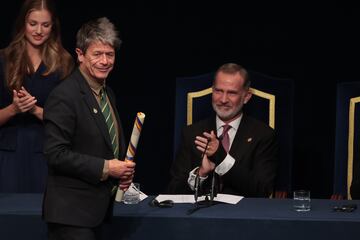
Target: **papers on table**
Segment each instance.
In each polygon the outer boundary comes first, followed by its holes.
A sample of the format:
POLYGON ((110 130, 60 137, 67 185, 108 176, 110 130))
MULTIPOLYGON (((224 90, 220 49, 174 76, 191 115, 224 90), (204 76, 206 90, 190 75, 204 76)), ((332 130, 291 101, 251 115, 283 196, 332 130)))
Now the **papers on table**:
MULTIPOLYGON (((194 195, 160 195, 156 197, 156 200, 160 202, 166 200, 171 200, 175 202, 173 203, 195 203, 194 195)), ((236 204, 245 197, 241 196, 226 194, 217 194, 217 195, 214 199, 214 201, 222 202, 232 204, 236 204)), ((205 200, 205 196, 202 196, 198 198, 198 202, 199 201, 205 200)))

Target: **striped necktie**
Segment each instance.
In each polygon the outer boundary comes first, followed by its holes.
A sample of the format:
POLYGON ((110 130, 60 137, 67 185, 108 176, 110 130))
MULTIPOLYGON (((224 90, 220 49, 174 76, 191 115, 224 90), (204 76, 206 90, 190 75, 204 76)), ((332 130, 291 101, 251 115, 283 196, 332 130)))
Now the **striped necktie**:
POLYGON ((115 126, 115 122, 112 115, 110 107, 110 104, 107 98, 106 92, 104 88, 102 88, 100 92, 100 105, 102 113, 105 119, 107 125, 114 154, 115 158, 118 158, 119 150, 116 138, 117 138, 117 136, 115 126))

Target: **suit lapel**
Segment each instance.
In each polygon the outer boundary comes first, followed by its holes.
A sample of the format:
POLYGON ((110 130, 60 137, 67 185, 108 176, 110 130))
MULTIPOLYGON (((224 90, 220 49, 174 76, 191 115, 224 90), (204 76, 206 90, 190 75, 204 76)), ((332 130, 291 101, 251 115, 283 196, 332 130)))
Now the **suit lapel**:
POLYGON ((85 104, 89 109, 89 110, 101 133, 104 138, 106 143, 111 150, 112 153, 112 147, 110 139, 110 137, 106 123, 98 103, 95 98, 90 87, 78 69, 76 71, 77 77, 76 75, 76 80, 78 81, 80 89, 80 93, 82 94, 85 104))
POLYGON ((208 126, 210 130, 208 130, 209 133, 213 130, 216 136, 217 136, 217 130, 216 121, 216 117, 212 117, 210 121, 208 122, 208 126))
POLYGON ((252 140, 252 138, 248 136, 248 126, 247 128, 248 123, 248 119, 245 114, 244 114, 240 123, 234 139, 229 152, 233 156, 235 156, 240 153, 244 153, 248 145, 252 140))

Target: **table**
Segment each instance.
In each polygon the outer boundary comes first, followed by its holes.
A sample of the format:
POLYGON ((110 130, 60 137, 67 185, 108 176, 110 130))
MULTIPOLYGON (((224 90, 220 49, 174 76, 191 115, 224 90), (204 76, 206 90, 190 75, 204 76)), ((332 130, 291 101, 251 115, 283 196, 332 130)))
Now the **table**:
MULTIPOLYGON (((313 199, 311 203, 312 207, 311 212, 293 212, 291 199, 275 199, 245 198, 236 205, 220 204, 199 210, 190 215, 187 214, 188 210, 194 206, 190 204, 177 204, 172 208, 164 208, 152 207, 148 204, 152 196, 137 205, 126 205, 122 203, 116 203, 114 209, 114 217, 111 223, 104 226, 104 239, 189 239, 274 239, 308 240, 313 239, 360 239, 360 208, 353 213, 335 212, 331 211, 333 206, 351 202, 356 204, 360 207, 360 201, 338 201, 322 199, 313 199)), ((0 194, 0 239, 46 239, 46 225, 41 219, 41 210, 42 194, 0 194)))

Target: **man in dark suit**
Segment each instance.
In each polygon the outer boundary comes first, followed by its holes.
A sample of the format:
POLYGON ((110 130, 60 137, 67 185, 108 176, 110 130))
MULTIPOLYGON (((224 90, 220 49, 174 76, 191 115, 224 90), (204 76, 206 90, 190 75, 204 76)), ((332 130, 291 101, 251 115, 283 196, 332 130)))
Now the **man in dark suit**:
POLYGON ((120 188, 125 191, 132 182, 135 164, 129 161, 120 161, 125 155, 125 143, 122 129, 115 103, 115 96, 111 89, 105 85, 106 80, 114 65, 115 59, 115 51, 120 45, 120 40, 113 24, 106 18, 99 18, 83 25, 77 33, 77 46, 76 50, 79 67, 66 79, 54 89, 47 100, 44 110, 44 119, 46 136, 44 152, 48 163, 48 174, 47 187, 44 195, 43 210, 43 216, 48 225, 48 239, 70 239, 93 240, 101 238, 101 225, 112 213, 112 208, 118 183, 120 178, 120 188))
POLYGON ((192 193, 198 184, 208 192, 213 172, 217 180, 217 192, 241 195, 247 197, 267 197, 272 193, 275 179, 278 159, 278 147, 274 130, 265 124, 244 114, 242 110, 244 105, 251 99, 250 82, 247 71, 240 65, 229 63, 220 67, 216 73, 213 85, 212 104, 217 116, 196 123, 183 129, 181 145, 171 169, 172 178, 168 189, 169 193, 192 193))

